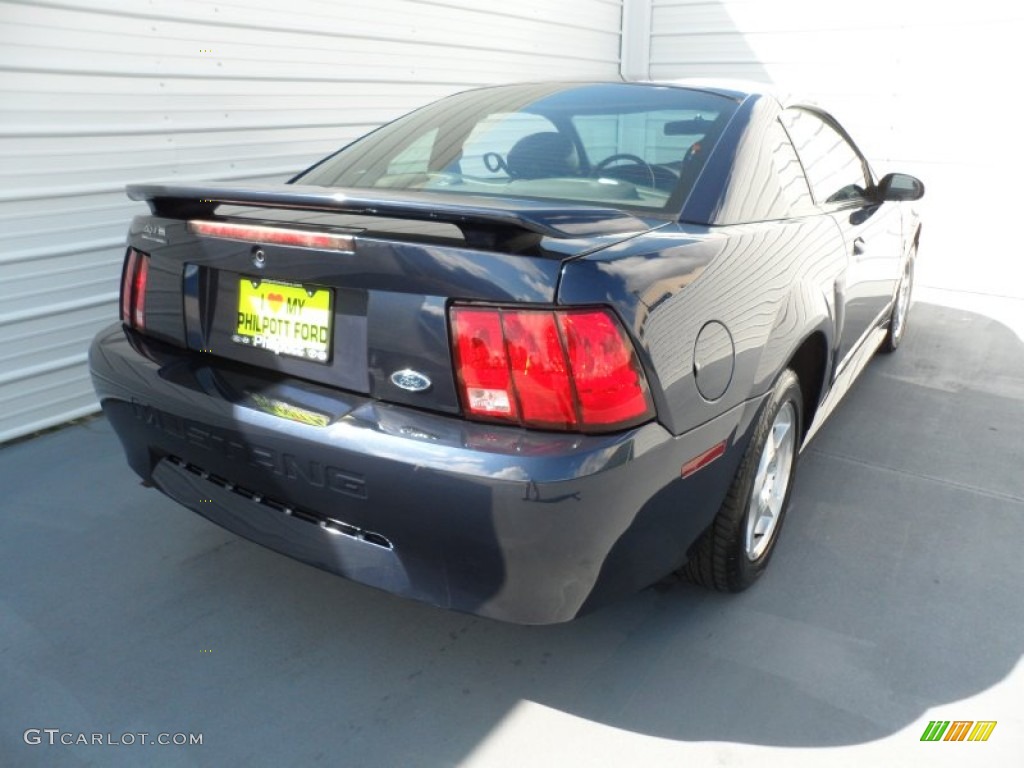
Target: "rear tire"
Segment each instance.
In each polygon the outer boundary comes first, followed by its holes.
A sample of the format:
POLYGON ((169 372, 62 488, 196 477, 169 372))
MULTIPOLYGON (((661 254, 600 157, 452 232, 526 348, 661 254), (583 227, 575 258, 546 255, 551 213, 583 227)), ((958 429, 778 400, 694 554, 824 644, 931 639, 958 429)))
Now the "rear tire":
POLYGON ((898 288, 892 311, 890 315, 887 333, 879 348, 882 353, 890 354, 898 348, 905 334, 912 296, 914 273, 914 265, 916 253, 916 248, 910 255, 905 266, 898 288))
POLYGON ((725 592, 739 592, 753 584, 764 570, 774 550, 789 502, 803 433, 803 399, 798 378, 792 370, 787 369, 779 377, 759 417, 753 434, 722 505, 712 524, 699 538, 691 557, 679 573, 685 578, 699 585, 725 592))

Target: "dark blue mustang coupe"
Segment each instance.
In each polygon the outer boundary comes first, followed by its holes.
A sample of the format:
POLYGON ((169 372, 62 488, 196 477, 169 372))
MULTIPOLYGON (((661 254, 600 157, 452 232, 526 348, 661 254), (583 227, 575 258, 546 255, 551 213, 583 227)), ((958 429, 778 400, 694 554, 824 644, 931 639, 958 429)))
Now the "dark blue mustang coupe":
POLYGON ((131 223, 121 289, 121 320, 95 338, 89 359, 97 393, 135 471, 171 498, 241 536, 349 579, 437 605, 514 622, 540 624, 564 621, 679 570, 694 582, 734 592, 754 583, 772 555, 787 507, 800 451, 878 347, 894 351, 905 332, 920 225, 910 202, 924 194, 919 180, 899 173, 877 179, 848 135, 825 111, 752 90, 689 84, 557 83, 496 87, 461 93, 395 120, 279 186, 136 184, 127 192, 152 210, 131 223))

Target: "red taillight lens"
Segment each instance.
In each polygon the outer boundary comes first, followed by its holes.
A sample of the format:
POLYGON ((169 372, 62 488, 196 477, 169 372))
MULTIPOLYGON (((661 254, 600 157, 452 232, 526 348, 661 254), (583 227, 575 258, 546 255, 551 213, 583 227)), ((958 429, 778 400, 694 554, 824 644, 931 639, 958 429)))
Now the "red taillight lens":
POLYGON ((149 257, 141 253, 138 259, 133 282, 132 293, 134 302, 133 307, 133 325, 140 330, 145 330, 145 317, 146 291, 148 279, 148 273, 149 257))
POLYGON ((554 313, 550 312, 519 312, 507 311, 502 313, 503 325, 514 386, 519 400, 522 422, 532 426, 565 429, 574 427, 578 421, 568 368, 554 313))
POLYGON ((623 331, 610 314, 600 311, 560 314, 559 318, 566 341, 568 355, 584 421, 591 426, 613 425, 634 420, 651 412, 652 408, 644 377, 636 362, 635 355, 623 331))
POLYGON ((134 273, 136 268, 136 264, 139 254, 133 249, 129 248, 127 252, 122 272, 121 287, 121 321, 126 324, 131 324, 132 312, 132 289, 134 273))
POLYGON ((149 259, 147 254, 129 248, 127 253, 122 277, 121 290, 121 321, 139 330, 145 330, 145 309, 149 259))
POLYGON ((630 342, 612 314, 605 310, 522 310, 455 306, 450 310, 455 366, 464 409, 471 418, 504 421, 534 428, 591 431, 609 431, 641 423, 654 415, 645 379, 630 342))
POLYGON ((451 315, 455 341, 456 366, 460 376, 464 407, 472 415, 515 421, 518 417, 515 398, 511 386, 511 380, 500 314, 491 310, 453 309, 451 315))

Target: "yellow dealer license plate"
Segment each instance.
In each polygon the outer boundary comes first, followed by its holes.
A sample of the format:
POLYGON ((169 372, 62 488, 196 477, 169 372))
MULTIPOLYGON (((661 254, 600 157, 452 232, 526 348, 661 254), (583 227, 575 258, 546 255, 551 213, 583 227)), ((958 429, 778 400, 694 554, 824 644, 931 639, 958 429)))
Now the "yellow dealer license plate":
POLYGON ((239 281, 237 321, 235 332, 231 337, 234 342, 284 355, 325 363, 329 360, 330 352, 332 309, 331 305, 332 293, 328 288, 243 277, 239 281))

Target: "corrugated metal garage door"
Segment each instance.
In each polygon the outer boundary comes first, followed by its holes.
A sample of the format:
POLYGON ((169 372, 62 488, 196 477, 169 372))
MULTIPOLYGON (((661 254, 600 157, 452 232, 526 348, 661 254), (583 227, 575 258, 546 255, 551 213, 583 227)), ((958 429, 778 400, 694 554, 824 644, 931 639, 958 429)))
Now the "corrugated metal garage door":
POLYGON ((518 0, 343 0, 256 0, 213 2, 206 0, 38 0, 30 3, 0 2, 0 368, 0 442, 97 409, 85 367, 87 343, 96 331, 116 317, 117 284, 127 222, 140 208, 123 198, 124 183, 156 178, 280 180, 374 126, 441 95, 479 84, 560 77, 615 77, 618 73, 621 0, 518 0))
POLYGON ((1018 120, 1010 116, 1023 69, 1024 5, 1003 0, 975 0, 969 3, 938 3, 933 0, 862 0, 854 4, 808 0, 653 0, 649 74, 654 79, 719 76, 770 82, 807 95, 829 108, 852 133, 877 171, 903 170, 921 175, 928 188, 925 206, 927 242, 943 246, 926 250, 917 275, 933 285, 994 294, 1024 296, 1024 259, 1009 254, 1004 239, 995 236, 991 223, 1015 218, 1016 182, 1023 170, 1018 120))

